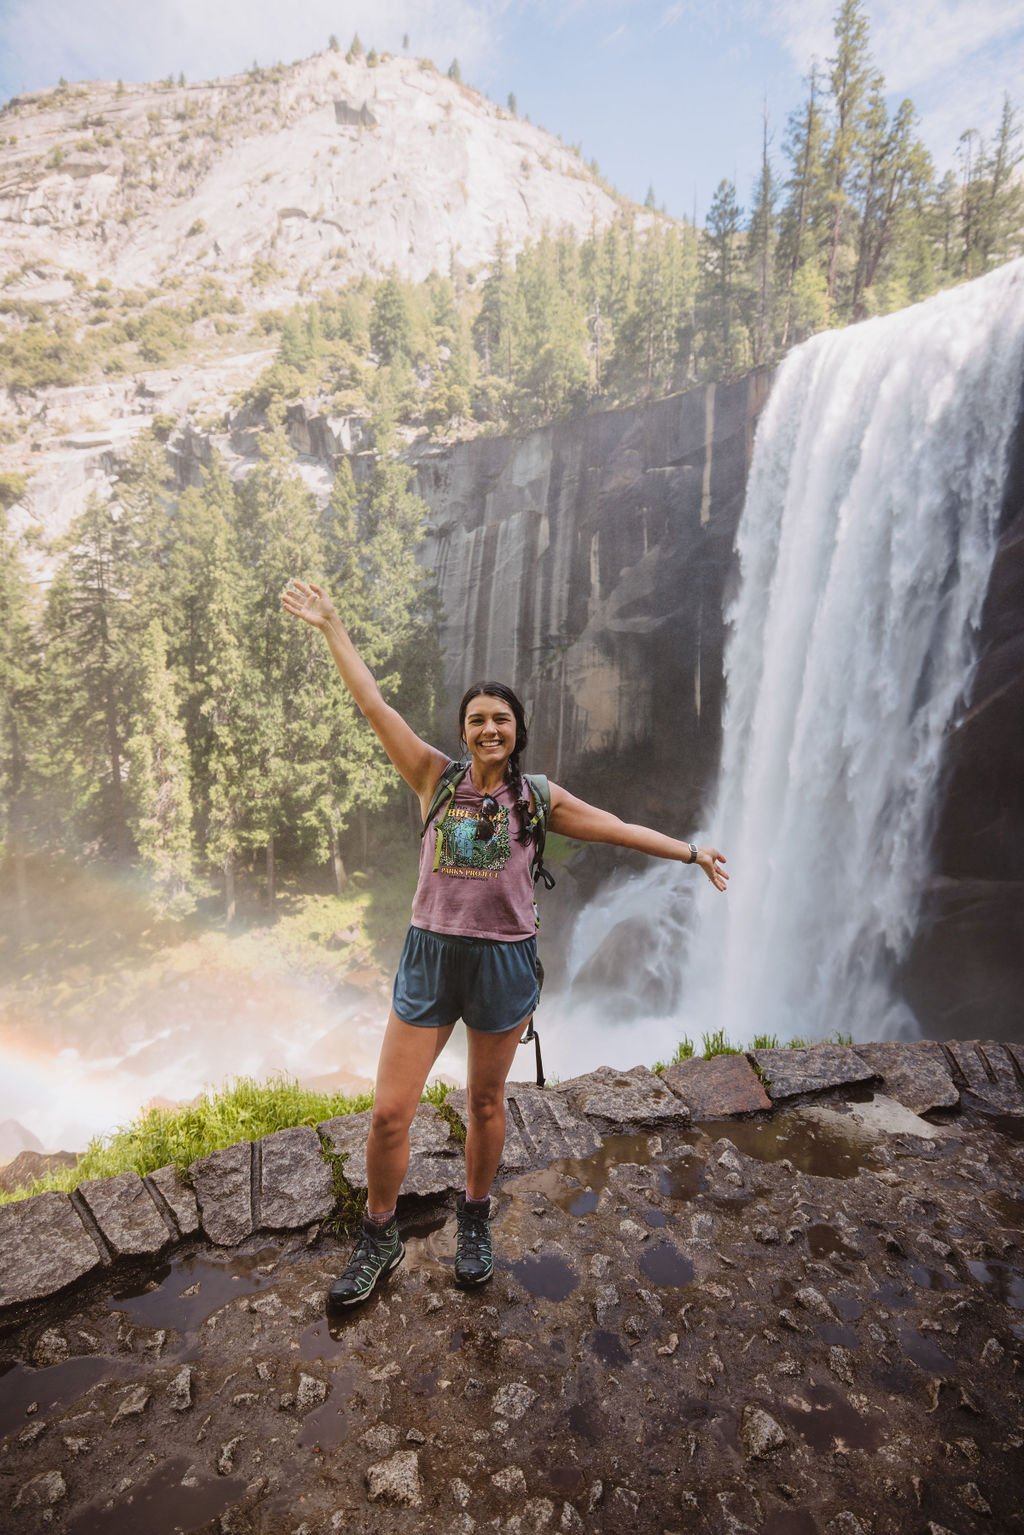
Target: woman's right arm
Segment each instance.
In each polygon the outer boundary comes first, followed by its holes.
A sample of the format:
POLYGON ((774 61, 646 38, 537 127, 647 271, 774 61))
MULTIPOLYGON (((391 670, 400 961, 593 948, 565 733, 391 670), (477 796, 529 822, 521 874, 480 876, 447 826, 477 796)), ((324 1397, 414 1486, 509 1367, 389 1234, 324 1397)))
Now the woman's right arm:
POLYGON ((324 588, 293 579, 281 599, 285 609, 323 633, 340 675, 397 770, 422 801, 428 798, 448 761, 444 754, 421 739, 394 708, 386 703, 373 675, 357 651, 324 588))

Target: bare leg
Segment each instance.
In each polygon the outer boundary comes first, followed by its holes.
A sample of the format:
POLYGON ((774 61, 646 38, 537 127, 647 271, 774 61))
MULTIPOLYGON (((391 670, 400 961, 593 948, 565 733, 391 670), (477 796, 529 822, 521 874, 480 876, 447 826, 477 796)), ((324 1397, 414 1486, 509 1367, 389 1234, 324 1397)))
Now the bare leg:
POLYGON ((466 1143, 466 1191, 471 1199, 486 1199, 501 1159, 506 1130, 504 1087, 523 1033, 529 1022, 528 1018, 514 1028, 494 1035, 466 1027, 469 1045, 467 1090, 469 1119, 466 1143))
POLYGON ((410 1025, 399 1019, 392 1008, 389 1016, 378 1064, 371 1128, 367 1143, 368 1209, 376 1213, 394 1208, 409 1162, 409 1129, 430 1070, 451 1034, 453 1025, 442 1028, 427 1028, 410 1025))

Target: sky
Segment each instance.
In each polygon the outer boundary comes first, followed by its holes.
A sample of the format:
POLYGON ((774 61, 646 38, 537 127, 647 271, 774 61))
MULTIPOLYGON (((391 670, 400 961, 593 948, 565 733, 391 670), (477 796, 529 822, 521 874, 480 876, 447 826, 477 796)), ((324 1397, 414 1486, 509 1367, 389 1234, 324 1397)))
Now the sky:
MULTIPOLYGON (((365 46, 399 53, 407 36, 410 55, 431 58, 443 70, 457 57, 463 79, 503 105, 514 91, 517 110, 597 161, 603 176, 639 203, 650 190, 671 215, 703 218, 720 179, 734 181, 741 206, 748 207, 760 163, 763 115, 767 111, 770 151, 777 173, 785 170, 782 149, 788 114, 800 104, 811 59, 828 60, 837 0, 305 0, 295 8, 266 0, 32 0, 0 0, 0 98, 82 79, 148 81, 182 73, 193 82, 323 51, 332 32, 345 48, 356 30, 365 46)), ((956 165, 957 140, 969 128, 988 136, 995 128, 1005 90, 1024 111, 1024 5, 1021 0, 866 0, 874 60, 884 73, 892 109, 908 95, 920 114, 920 131, 940 173, 956 165)))

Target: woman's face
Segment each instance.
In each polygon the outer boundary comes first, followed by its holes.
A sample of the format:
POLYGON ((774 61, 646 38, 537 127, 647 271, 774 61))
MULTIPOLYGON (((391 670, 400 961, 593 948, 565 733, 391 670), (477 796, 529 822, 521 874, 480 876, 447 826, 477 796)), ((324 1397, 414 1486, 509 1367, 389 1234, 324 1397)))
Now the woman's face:
POLYGON ((515 748, 517 729, 515 717, 511 706, 504 700, 493 695, 481 694, 471 699, 466 709, 463 722, 463 734, 471 757, 482 766, 504 766, 515 748))

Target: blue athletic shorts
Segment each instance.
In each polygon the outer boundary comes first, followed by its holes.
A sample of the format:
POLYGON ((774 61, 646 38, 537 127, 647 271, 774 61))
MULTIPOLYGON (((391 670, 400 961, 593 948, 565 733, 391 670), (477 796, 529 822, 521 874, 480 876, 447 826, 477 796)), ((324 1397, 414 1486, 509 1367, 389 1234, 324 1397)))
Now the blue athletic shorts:
POLYGON ((412 926, 408 930, 393 989, 393 1004, 396 1015, 407 1024, 425 1027, 446 1027, 462 1016, 467 1026, 482 1032, 499 1033, 520 1025, 533 1014, 539 1000, 536 937, 510 942, 438 934, 412 926))

